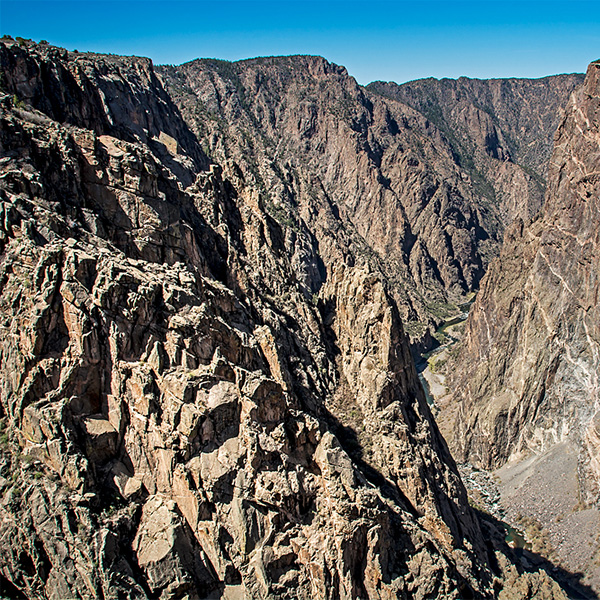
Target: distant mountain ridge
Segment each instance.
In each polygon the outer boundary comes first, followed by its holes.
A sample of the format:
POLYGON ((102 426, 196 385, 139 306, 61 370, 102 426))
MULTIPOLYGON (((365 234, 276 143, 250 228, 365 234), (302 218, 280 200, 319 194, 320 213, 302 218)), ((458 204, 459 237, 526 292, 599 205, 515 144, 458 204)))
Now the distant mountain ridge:
POLYGON ((433 94, 429 80, 401 86, 373 84, 361 89, 345 70, 318 57, 297 56, 253 59, 232 63, 200 59, 177 67, 158 67, 159 74, 190 125, 214 160, 235 160, 249 180, 258 181, 275 217, 287 219, 294 215, 313 229, 309 213, 319 193, 334 206, 344 227, 349 229, 386 277, 413 339, 418 340, 454 310, 468 292, 475 291, 490 259, 497 253, 504 229, 516 216, 531 218, 542 204, 544 181, 544 157, 549 155, 560 109, 583 76, 559 76, 532 83, 512 80, 478 84, 470 80, 459 80, 451 85, 458 100, 444 113, 439 108, 439 89, 433 94), (535 120, 528 139, 536 139, 536 147, 525 150, 528 141, 517 147, 508 137, 517 129, 527 128, 535 120), (478 107, 477 103, 485 88, 499 117, 478 107), (520 119, 502 129, 498 124, 518 104, 520 119), (524 156, 523 166, 513 161, 512 155, 524 156))
POLYGON ((584 74, 568 74, 535 79, 499 79, 481 80, 462 77, 456 80, 444 79, 423 79, 401 85, 391 83, 375 82, 366 87, 369 90, 406 103, 421 112, 441 129, 449 141, 461 165, 469 174, 482 195, 498 204, 503 227, 517 217, 530 221, 542 206, 554 134, 559 124, 561 110, 572 91, 583 83, 584 74))

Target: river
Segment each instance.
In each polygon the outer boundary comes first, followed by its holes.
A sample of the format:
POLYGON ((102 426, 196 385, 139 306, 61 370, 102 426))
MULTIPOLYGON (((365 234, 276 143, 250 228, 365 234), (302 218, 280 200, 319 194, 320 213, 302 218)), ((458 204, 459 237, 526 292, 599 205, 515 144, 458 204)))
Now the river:
POLYGON ((469 311, 474 301, 474 298, 467 302, 457 306, 461 312, 443 322, 436 331, 436 337, 441 338, 445 340, 442 344, 433 350, 421 356, 421 360, 416 365, 419 378, 423 387, 428 404, 433 407, 436 399, 442 397, 447 393, 447 389, 445 385, 445 376, 438 371, 440 364, 446 360, 448 353, 455 344, 459 342, 461 337, 453 328, 462 323, 468 318, 469 311), (436 370, 436 363, 438 366, 436 370))

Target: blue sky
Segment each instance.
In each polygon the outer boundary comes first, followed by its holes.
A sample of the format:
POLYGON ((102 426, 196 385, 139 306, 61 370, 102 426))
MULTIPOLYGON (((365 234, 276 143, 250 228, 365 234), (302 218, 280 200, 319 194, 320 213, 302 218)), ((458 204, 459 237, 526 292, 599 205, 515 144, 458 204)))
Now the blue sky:
POLYGON ((423 77, 538 77, 558 73, 584 71, 588 63, 600 57, 600 0, 574 0, 569 2, 548 0, 499 1, 414 0, 410 2, 387 0, 288 0, 272 1, 236 0, 104 0, 37 0, 0 0, 0 33, 40 40, 71 49, 149 56, 158 64, 167 63, 177 64, 199 57, 213 57, 231 60, 267 55, 318 54, 345 67, 362 85, 378 79, 402 82, 423 77))

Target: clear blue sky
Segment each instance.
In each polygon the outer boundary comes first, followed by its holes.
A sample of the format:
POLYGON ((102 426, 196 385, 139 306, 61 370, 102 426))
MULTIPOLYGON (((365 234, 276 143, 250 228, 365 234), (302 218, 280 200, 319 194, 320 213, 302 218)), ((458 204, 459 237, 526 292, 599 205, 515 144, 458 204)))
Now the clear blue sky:
POLYGON ((156 64, 170 63, 177 64, 199 57, 213 57, 231 60, 267 55, 318 54, 345 67, 362 84, 379 79, 401 82, 423 77, 538 77, 558 73, 584 71, 588 63, 600 57, 600 0, 524 0, 519 2, 495 0, 472 1, 432 0, 395 1, 391 0, 289 0, 271 1, 235 0, 68 0, 0 0, 0 33, 46 41, 70 49, 150 56, 156 64))

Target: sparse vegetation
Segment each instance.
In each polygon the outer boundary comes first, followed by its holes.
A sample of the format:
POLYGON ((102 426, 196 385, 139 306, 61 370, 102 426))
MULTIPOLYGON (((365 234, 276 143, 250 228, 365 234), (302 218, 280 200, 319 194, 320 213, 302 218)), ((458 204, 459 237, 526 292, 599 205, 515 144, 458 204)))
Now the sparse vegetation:
POLYGON ((18 108, 23 108, 24 106, 24 102, 20 99, 18 97, 15 93, 12 98, 12 103, 13 107, 18 108))
POLYGON ((458 308, 455 304, 439 301, 433 301, 427 304, 427 308, 428 312, 438 319, 445 320, 456 314, 458 312, 458 308))
POLYGON ((429 367, 432 373, 438 373, 442 371, 447 361, 447 357, 437 359, 433 357, 428 360, 429 367))
POLYGON ((549 534, 537 520, 533 518, 521 515, 518 521, 524 532, 524 536, 531 545, 531 551, 539 554, 549 559, 553 557, 555 550, 552 544, 551 545, 549 534))
POLYGON ((404 324, 405 331, 407 335, 411 338, 418 338, 422 336, 426 332, 427 328, 427 324, 417 321, 406 321, 404 324))
POLYGON ((438 331, 436 331, 433 335, 434 338, 438 341, 440 345, 442 345, 446 344, 449 340, 448 336, 442 332, 438 331))

